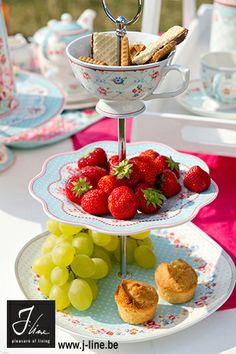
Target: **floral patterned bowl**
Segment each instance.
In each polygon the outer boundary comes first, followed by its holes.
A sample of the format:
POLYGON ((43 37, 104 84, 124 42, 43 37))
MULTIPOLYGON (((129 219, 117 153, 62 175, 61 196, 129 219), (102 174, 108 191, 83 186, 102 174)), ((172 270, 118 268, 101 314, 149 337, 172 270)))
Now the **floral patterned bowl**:
MULTIPOLYGON (((89 35, 75 40, 68 45, 67 50, 67 54, 69 58, 75 75, 80 82, 91 94, 100 98, 97 108, 99 112, 108 116, 113 117, 134 116, 140 114, 145 108, 145 104, 140 100, 148 100, 165 97, 172 97, 181 93, 187 88, 189 80, 189 69, 183 68, 177 65, 170 65, 174 55, 174 50, 166 59, 156 63, 142 65, 128 66, 105 66, 86 63, 78 59, 81 56, 90 56, 91 47, 90 49, 91 36, 89 35), (153 94, 154 90, 158 87, 161 81, 167 73, 174 70, 181 74, 182 82, 180 86, 177 90, 158 94, 153 94)), ((138 32, 128 32, 129 43, 143 43, 146 45, 156 40, 158 36, 150 34, 138 32)))
POLYGON ((66 181, 71 175, 77 172, 77 160, 95 148, 99 146, 105 150, 109 156, 113 155, 117 153, 117 142, 104 142, 94 143, 86 146, 77 151, 69 152, 56 155, 48 159, 44 164, 40 173, 30 182, 29 189, 33 197, 41 203, 46 214, 50 217, 64 223, 84 226, 105 233, 119 235, 125 235, 134 234, 149 229, 157 227, 164 228, 182 224, 194 218, 200 209, 211 202, 216 198, 218 191, 217 185, 212 181, 210 188, 206 191, 200 194, 188 191, 183 185, 183 175, 192 165, 198 165, 208 171, 207 165, 197 157, 186 154, 180 153, 165 145, 153 142, 141 142, 127 144, 127 157, 130 158, 137 155, 141 152, 148 149, 153 149, 163 155, 170 156, 175 160, 180 162, 182 191, 177 195, 167 200, 164 204, 159 213, 152 215, 146 215, 139 212, 132 220, 118 220, 109 215, 103 217, 99 217, 88 214, 78 205, 68 200, 65 194, 64 189, 66 181))

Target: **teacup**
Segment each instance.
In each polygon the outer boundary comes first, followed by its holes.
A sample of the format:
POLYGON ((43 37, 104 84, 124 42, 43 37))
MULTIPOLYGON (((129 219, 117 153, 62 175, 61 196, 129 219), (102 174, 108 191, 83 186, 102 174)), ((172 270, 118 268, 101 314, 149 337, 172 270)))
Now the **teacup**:
POLYGON ((212 52, 205 55, 201 58, 201 67, 200 74, 203 87, 206 94, 210 97, 216 100, 220 103, 227 104, 236 104, 236 52, 212 52))
MULTIPOLYGON (((145 110, 145 105, 141 100, 150 100, 158 98, 165 98, 177 96, 187 88, 189 81, 189 69, 176 65, 170 65, 175 52, 173 51, 166 59, 159 62, 141 65, 129 66, 109 66, 97 65, 84 62, 78 59, 81 56, 90 56, 91 50, 90 46, 91 40, 91 34, 75 40, 69 44, 66 51, 71 63, 72 68, 75 75, 80 82, 93 96, 97 96, 100 100, 97 105, 97 111, 109 117, 113 117, 120 118, 138 115, 145 110), (173 91, 158 93, 153 93, 159 85, 161 81, 169 71, 178 71, 181 75, 181 82, 180 87, 173 91)), ((143 43, 147 45, 159 37, 155 35, 139 32, 128 32, 129 43, 143 43)))

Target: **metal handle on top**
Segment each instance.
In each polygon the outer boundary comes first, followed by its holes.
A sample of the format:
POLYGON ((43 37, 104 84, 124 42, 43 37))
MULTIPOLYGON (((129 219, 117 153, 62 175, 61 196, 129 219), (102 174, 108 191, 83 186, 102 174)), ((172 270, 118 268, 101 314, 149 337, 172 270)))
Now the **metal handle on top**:
POLYGON ((120 16, 116 18, 112 15, 109 9, 106 4, 106 2, 107 1, 103 0, 102 1, 103 8, 105 12, 109 19, 117 25, 117 29, 116 31, 118 36, 124 36, 126 33, 126 26, 130 25, 136 22, 139 18, 142 11, 142 0, 137 0, 138 5, 138 9, 136 14, 131 20, 127 20, 124 16, 120 16))

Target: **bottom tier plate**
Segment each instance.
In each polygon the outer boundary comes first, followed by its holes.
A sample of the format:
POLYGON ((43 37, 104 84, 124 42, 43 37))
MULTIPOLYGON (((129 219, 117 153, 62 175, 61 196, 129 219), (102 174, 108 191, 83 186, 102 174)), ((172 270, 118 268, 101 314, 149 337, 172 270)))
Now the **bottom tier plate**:
MULTIPOLYGON (((218 309, 229 297, 234 287, 236 275, 235 267, 230 257, 224 252, 222 248, 192 223, 189 223, 178 227, 152 231, 151 237, 154 242, 158 264, 162 262, 169 262, 177 258, 182 258, 195 268, 198 274, 198 286, 195 296, 190 302, 179 305, 172 305, 160 299, 157 312, 154 319, 142 325, 130 325, 123 322, 118 315, 114 297, 114 293, 121 279, 117 275, 120 266, 115 262, 111 274, 106 278, 98 282, 99 294, 90 309, 80 312, 71 307, 62 312, 57 312, 56 319, 57 326, 75 336, 81 336, 98 340, 110 340, 118 342, 133 342, 151 340, 172 334, 184 329, 202 320, 218 309)), ((17 281, 27 299, 45 299, 38 289, 38 279, 33 273, 31 269, 32 260, 39 255, 41 246, 48 233, 44 233, 29 241, 20 252, 16 260, 15 269, 17 281)), ((154 285, 154 269, 146 270, 132 263, 127 269, 132 273, 132 279, 145 281, 154 285)))

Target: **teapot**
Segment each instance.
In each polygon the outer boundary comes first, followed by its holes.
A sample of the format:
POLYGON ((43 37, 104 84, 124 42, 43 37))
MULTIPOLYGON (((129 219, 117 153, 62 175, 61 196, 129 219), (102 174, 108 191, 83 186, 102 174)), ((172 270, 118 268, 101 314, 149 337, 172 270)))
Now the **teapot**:
POLYGON ((78 82, 74 76, 65 52, 65 50, 68 44, 75 39, 91 33, 93 29, 93 21, 96 15, 95 11, 87 9, 82 14, 77 21, 73 21, 72 16, 68 13, 64 13, 59 21, 54 19, 50 20, 47 25, 47 26, 40 29, 33 35, 33 42, 35 45, 35 52, 39 67, 42 74, 53 81, 55 81, 62 88, 65 93, 67 103, 77 102, 91 97, 82 87, 78 82))

